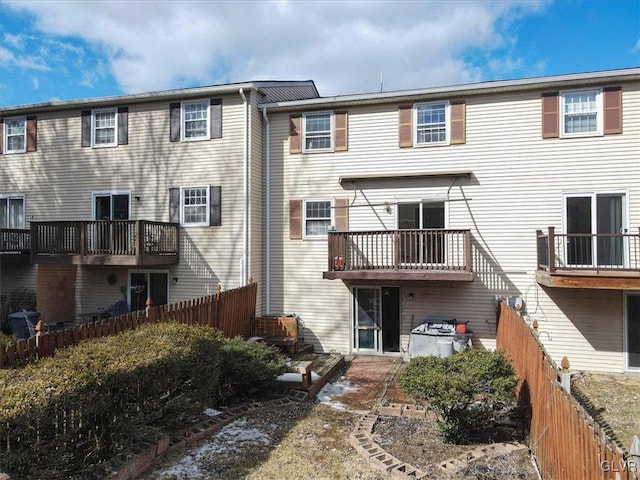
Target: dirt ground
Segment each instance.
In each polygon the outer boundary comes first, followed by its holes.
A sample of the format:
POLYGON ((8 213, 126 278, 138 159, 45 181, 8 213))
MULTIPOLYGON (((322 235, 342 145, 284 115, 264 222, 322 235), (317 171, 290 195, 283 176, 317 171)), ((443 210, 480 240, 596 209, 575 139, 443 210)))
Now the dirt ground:
MULTIPOLYGON (((320 393, 316 401, 296 404, 289 408, 268 408, 231 424, 217 434, 185 452, 176 453, 159 464, 143 480, 199 480, 232 479, 267 480, 271 479, 366 480, 380 480, 388 478, 385 473, 371 466, 350 445, 348 439, 362 413, 382 404, 408 401, 395 385, 395 379, 402 365, 399 360, 364 358, 348 363, 345 371, 337 375, 320 393)), ((436 472, 435 465, 467 451, 474 445, 458 446, 445 445, 437 435, 435 421, 381 416, 373 431, 374 439, 392 455, 427 472, 436 472)), ((473 465, 457 478, 477 478, 478 474, 497 480, 514 478, 537 479, 527 454, 517 457, 499 458, 473 465)))

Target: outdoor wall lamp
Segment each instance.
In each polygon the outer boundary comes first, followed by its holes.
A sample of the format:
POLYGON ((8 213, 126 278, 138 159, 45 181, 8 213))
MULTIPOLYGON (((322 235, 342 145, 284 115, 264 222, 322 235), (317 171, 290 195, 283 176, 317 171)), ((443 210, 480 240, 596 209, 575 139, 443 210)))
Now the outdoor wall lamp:
POLYGON ((178 277, 173 277, 172 280, 172 284, 175 285, 178 283, 178 277))
POLYGON ((412 300, 413 300, 414 296, 413 292, 410 292, 409 295, 409 299, 412 300))

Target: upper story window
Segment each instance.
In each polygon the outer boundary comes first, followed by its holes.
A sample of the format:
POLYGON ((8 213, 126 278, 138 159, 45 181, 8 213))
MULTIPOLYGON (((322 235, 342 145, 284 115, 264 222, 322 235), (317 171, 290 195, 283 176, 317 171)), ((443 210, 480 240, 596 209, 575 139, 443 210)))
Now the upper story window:
POLYGON ((440 145, 449 143, 449 116, 448 112, 449 108, 449 101, 433 103, 416 104, 414 109, 415 121, 415 146, 432 145, 440 145))
POLYGON ((303 224, 304 222, 304 238, 325 238, 326 236, 332 221, 332 216, 331 201, 322 199, 323 200, 305 200, 303 209, 304 215, 303 224))
POLYGON ((308 113, 303 115, 304 147, 304 152, 319 151, 331 151, 333 147, 333 140, 332 135, 333 129, 332 124, 333 120, 333 116, 331 112, 321 112, 319 113, 308 113))
POLYGON ((128 144, 128 107, 120 107, 118 108, 109 108, 89 110, 83 110, 81 113, 81 143, 82 147, 91 147, 95 148, 108 147, 112 147, 128 144))
POLYGON ((181 187, 181 224, 184 226, 205 226, 209 225, 209 186, 199 186, 197 187, 181 187))
POLYGON ((25 208, 24 195, 4 195, 0 194, 0 228, 17 229, 25 229, 25 208))
POLYGON ((190 102, 182 102, 182 126, 181 130, 183 133, 182 141, 198 140, 208 140, 210 137, 209 133, 210 131, 209 121, 210 117, 209 112, 209 99, 205 100, 190 102))
POLYGON ((591 90, 569 91, 561 92, 560 96, 561 126, 561 136, 565 137, 602 135, 603 131, 603 118, 602 89, 593 89, 591 90))
POLYGON ((26 152, 26 135, 27 131, 26 124, 26 117, 17 117, 15 118, 8 118, 4 120, 4 131, 3 133, 4 137, 3 142, 5 146, 4 153, 22 153, 26 152))
POLYGON ((113 109, 95 110, 92 111, 92 147, 111 147, 117 145, 117 119, 117 111, 114 107, 113 109))
POLYGON ((184 142, 217 139, 222 138, 222 99, 218 98, 193 100, 171 103, 169 105, 169 138, 170 142, 184 142))

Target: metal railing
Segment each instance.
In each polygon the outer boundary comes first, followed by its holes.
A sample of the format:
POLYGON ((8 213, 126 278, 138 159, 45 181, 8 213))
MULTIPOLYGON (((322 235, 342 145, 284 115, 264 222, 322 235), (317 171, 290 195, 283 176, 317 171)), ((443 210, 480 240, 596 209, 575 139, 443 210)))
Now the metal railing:
POLYGON ((615 271, 635 271, 640 270, 640 227, 637 233, 611 234, 555 234, 555 227, 549 226, 547 235, 540 230, 537 231, 537 257, 538 269, 553 273, 559 270, 592 270, 615 271))

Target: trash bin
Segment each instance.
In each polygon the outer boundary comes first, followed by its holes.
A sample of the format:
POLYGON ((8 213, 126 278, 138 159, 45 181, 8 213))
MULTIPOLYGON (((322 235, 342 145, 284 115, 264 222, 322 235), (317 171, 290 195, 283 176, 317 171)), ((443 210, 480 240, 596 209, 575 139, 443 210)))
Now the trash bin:
POLYGON ((432 356, 447 357, 452 355, 471 345, 471 340, 472 332, 468 331, 465 333, 456 333, 456 319, 429 319, 418 326, 411 331, 409 342, 409 359, 422 356, 432 356))
POLYGON ((40 316, 40 312, 28 311, 22 311, 9 314, 13 334, 20 339, 26 339, 31 338, 32 334, 27 323, 28 320, 34 328, 40 316))

